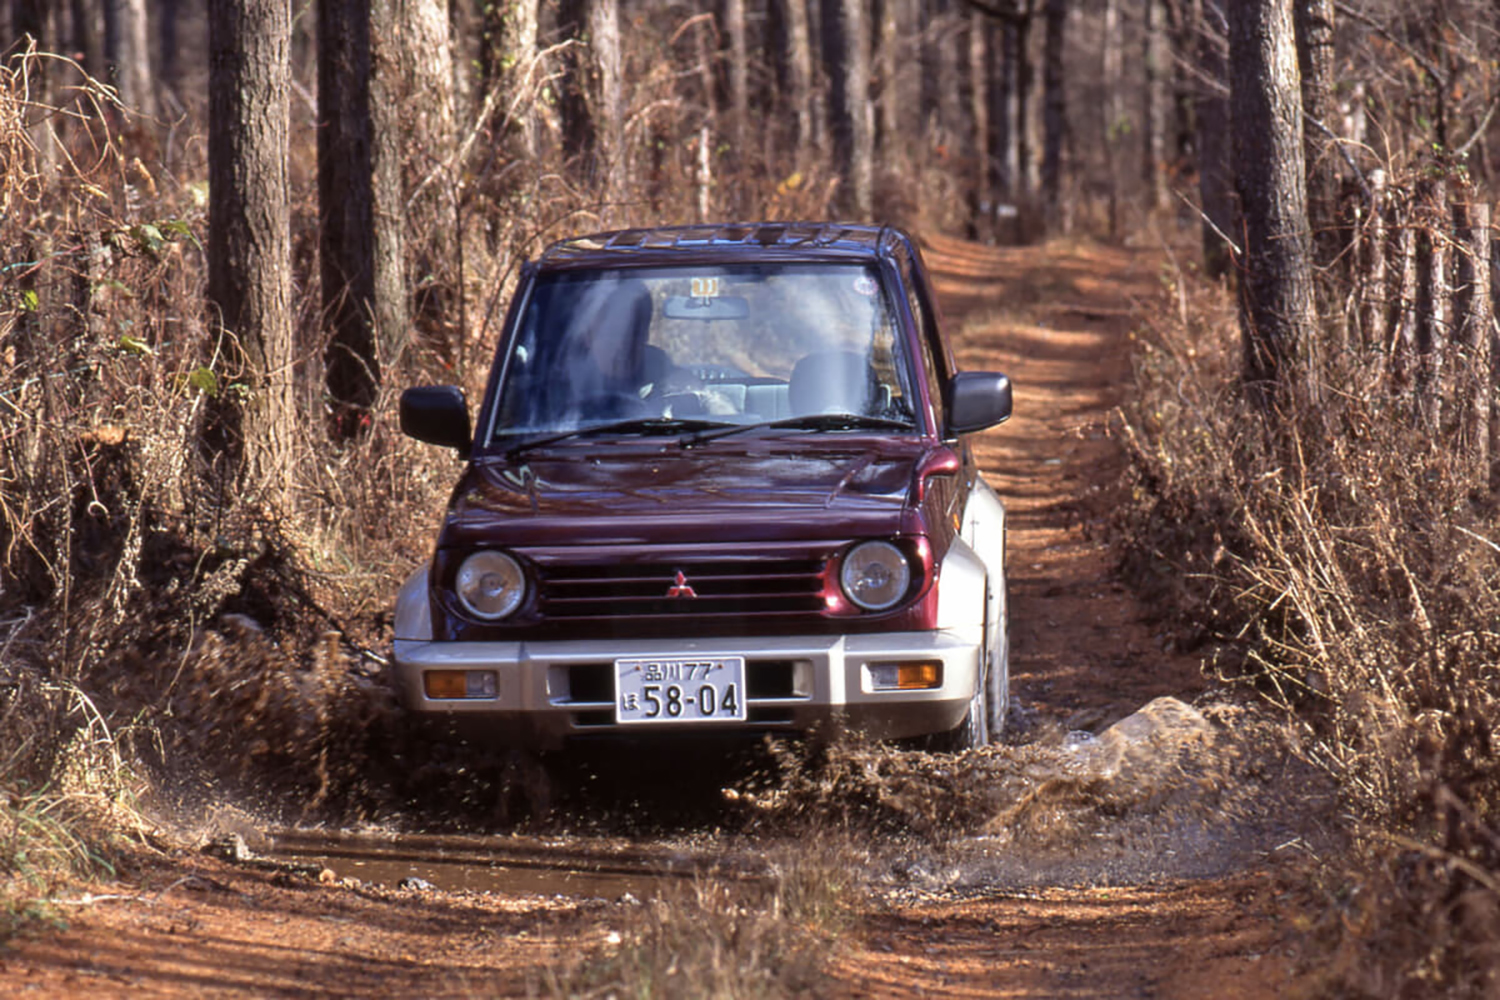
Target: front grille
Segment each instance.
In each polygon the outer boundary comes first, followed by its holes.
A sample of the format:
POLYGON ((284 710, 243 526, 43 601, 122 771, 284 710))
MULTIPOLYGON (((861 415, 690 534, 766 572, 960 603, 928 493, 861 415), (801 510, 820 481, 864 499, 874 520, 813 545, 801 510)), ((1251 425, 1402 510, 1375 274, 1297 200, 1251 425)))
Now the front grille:
POLYGON ((709 561, 599 565, 543 565, 538 582, 541 614, 548 619, 651 618, 776 615, 820 612, 824 608, 823 588, 824 558, 800 559, 727 558, 709 561))

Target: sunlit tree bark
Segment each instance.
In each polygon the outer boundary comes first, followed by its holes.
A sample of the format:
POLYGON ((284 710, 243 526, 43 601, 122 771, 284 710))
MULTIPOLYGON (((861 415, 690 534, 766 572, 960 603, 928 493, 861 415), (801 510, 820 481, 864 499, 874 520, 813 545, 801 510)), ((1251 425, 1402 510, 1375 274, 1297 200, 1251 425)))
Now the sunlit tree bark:
POLYGON ((210 78, 208 295, 229 364, 226 374, 238 388, 220 392, 221 446, 242 480, 275 501, 288 487, 293 429, 297 423, 293 378, 287 161, 290 81, 290 10, 284 0, 210 0, 208 7, 210 78))
POLYGON ((873 119, 867 98, 869 83, 869 35, 863 0, 823 0, 822 19, 823 62, 829 78, 830 125, 836 162, 844 165, 844 178, 848 191, 847 202, 860 219, 870 218, 873 212, 873 119))
POLYGON ((1265 405, 1271 403, 1289 375, 1288 362, 1314 347, 1315 327, 1305 194, 1301 101, 1290 0, 1228 0, 1231 107, 1237 184, 1243 216, 1244 248, 1239 264, 1245 379, 1252 394, 1265 405))
POLYGON ((1204 269, 1208 276, 1217 278, 1229 274, 1232 258, 1230 240, 1234 229, 1233 176, 1229 161, 1231 141, 1229 131, 1227 23, 1223 0, 1201 0, 1196 55, 1201 87, 1196 114, 1198 126, 1198 167, 1200 200, 1203 213, 1202 230, 1204 269))

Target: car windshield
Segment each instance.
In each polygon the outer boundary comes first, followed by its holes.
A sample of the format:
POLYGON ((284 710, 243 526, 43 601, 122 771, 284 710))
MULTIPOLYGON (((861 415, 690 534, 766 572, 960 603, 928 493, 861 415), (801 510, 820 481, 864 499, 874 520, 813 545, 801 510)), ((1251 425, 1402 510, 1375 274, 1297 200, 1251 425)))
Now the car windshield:
POLYGON ((531 437, 608 432, 613 424, 630 434, 673 429, 690 420, 695 427, 761 425, 788 419, 840 414, 875 420, 803 421, 796 426, 837 431, 886 424, 886 432, 917 429, 910 368, 892 304, 873 267, 861 264, 771 264, 569 271, 541 276, 535 283, 510 344, 496 410, 490 423, 489 442, 517 443, 531 437))

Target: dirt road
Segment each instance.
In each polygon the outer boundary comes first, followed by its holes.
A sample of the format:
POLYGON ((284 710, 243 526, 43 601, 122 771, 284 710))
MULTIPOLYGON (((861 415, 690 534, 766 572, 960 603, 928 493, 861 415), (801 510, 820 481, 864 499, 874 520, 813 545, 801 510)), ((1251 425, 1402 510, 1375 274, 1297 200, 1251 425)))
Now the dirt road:
MULTIPOLYGON (((1152 254, 1086 245, 997 250, 941 239, 928 251, 962 366, 1006 369, 1017 385, 1016 418, 983 438, 979 454, 989 480, 1011 505, 1012 691, 1020 729, 1096 731, 1163 694, 1189 701, 1203 688, 1196 661, 1164 653, 1131 594, 1110 580, 1107 554, 1092 519, 1100 516, 1097 490, 1115 480, 1121 457, 1104 432, 1109 412, 1128 386, 1128 340, 1134 309, 1149 308, 1157 290, 1157 258, 1152 254)), ((624 902, 583 896, 455 892, 348 881, 332 870, 303 878, 182 853, 143 863, 117 883, 77 893, 59 905, 68 927, 28 937, 0 954, 0 994, 131 996, 516 995, 547 991, 545 969, 617 933, 624 902)), ((1051 885, 968 885, 966 893, 891 894, 859 916, 831 966, 828 995, 982 997, 1281 996, 1290 968, 1274 879, 1252 868, 1208 878, 1161 877, 1114 884, 1065 879, 1051 885)))

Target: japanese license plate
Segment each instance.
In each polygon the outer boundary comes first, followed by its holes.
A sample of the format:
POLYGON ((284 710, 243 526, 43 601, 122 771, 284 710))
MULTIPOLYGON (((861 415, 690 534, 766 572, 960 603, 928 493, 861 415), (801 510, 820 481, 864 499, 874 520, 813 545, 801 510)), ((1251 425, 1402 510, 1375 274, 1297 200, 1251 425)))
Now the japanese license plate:
POLYGON ((675 657, 671 658, 630 658, 616 660, 616 721, 620 723, 655 723, 723 721, 745 721, 744 657, 699 658, 675 657))

